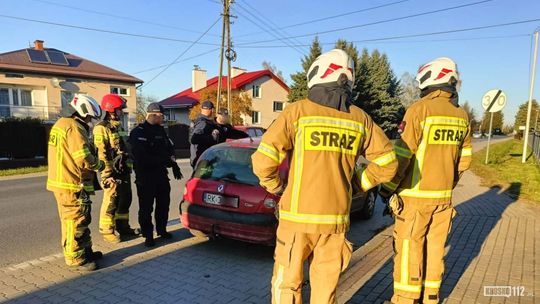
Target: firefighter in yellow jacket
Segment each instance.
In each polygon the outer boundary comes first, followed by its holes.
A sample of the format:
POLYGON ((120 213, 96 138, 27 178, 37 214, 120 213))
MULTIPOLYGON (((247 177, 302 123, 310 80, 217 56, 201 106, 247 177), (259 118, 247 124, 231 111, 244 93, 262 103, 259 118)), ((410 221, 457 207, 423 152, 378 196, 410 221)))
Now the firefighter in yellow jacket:
POLYGON ((102 98, 101 105, 101 109, 106 113, 104 119, 94 127, 93 132, 95 145, 98 151, 99 159, 105 161, 105 168, 101 173, 101 180, 103 191, 103 199, 100 212, 99 229, 105 241, 113 243, 117 243, 124 239, 135 236, 139 234, 139 229, 132 229, 129 224, 129 210, 132 201, 131 182, 130 178, 132 163, 128 155, 127 134, 122 127, 121 122, 123 115, 123 111, 126 107, 126 100, 115 94, 107 94, 102 98))
POLYGON ((343 50, 334 49, 318 57, 309 69, 307 78, 309 91, 308 99, 288 105, 263 136, 257 151, 252 156, 254 173, 259 177, 261 185, 268 191, 281 196, 279 204, 279 216, 272 283, 272 303, 301 303, 301 291, 303 279, 303 266, 306 259, 310 260, 311 303, 335 303, 337 285, 340 274, 348 265, 352 252, 351 243, 346 240, 345 235, 349 228, 349 214, 351 202, 352 182, 360 183, 363 191, 367 191, 380 183, 390 181, 395 174, 397 163, 391 144, 383 132, 364 111, 350 103, 351 88, 354 81, 353 62, 343 50), (290 160, 290 169, 287 186, 279 177, 278 166, 287 155, 290 160), (357 160, 362 154, 371 162, 362 172, 355 172, 357 160))
POLYGON ((445 245, 455 211, 452 206, 452 191, 463 172, 469 168, 472 152, 471 148, 469 119, 465 110, 459 106, 457 89, 460 82, 456 64, 450 58, 439 58, 420 67, 416 77, 421 91, 421 99, 409 107, 400 128, 402 135, 395 145, 395 151, 399 162, 398 172, 392 181, 383 185, 382 196, 389 198, 389 208, 395 217, 394 240, 395 251, 394 264, 394 293, 391 303, 438 303, 440 288, 444 271, 444 255, 445 245))
POLYGON ((101 171, 104 167, 104 162, 99 160, 94 147, 89 140, 89 124, 92 119, 97 119, 101 117, 101 110, 97 102, 88 95, 75 95, 72 101, 62 111, 62 117, 53 126, 50 133, 48 144, 48 169, 47 190, 52 191, 56 199, 61 222, 62 240, 62 246, 66 264, 78 270, 89 271, 96 269, 95 261, 103 256, 100 252, 93 252, 89 226, 91 219, 91 206, 90 195, 94 194, 94 185, 95 171, 101 171))

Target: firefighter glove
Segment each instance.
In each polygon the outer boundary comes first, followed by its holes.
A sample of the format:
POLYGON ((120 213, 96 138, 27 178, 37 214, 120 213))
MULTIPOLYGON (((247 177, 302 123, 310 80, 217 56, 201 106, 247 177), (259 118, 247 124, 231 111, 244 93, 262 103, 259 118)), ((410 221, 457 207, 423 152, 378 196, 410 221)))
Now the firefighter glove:
POLYGON ((115 172, 119 174, 123 174, 128 172, 128 167, 127 162, 128 158, 127 154, 123 153, 120 153, 114 158, 113 163, 113 168, 115 172))

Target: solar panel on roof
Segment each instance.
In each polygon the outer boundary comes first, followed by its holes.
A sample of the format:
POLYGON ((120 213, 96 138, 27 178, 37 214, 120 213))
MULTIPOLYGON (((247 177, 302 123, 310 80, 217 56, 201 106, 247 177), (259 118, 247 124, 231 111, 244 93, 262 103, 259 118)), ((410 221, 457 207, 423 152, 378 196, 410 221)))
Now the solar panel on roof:
POLYGON ((31 62, 36 63, 50 63, 50 61, 46 54, 44 50, 27 49, 26 51, 31 62))
POLYGON ((57 65, 69 65, 69 64, 64 54, 64 53, 61 52, 48 50, 49 51, 46 51, 51 63, 57 65))

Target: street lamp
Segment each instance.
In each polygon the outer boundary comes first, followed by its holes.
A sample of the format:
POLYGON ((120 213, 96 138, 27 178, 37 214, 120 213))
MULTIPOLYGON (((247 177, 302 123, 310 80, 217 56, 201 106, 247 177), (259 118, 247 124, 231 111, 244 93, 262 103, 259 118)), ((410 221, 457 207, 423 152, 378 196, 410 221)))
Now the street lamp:
POLYGON ((534 83, 535 79, 536 69, 537 58, 539 33, 540 27, 535 30, 534 34, 535 40, 535 44, 532 63, 532 71, 530 87, 528 107, 527 113, 526 124, 526 128, 524 134, 525 138, 524 139, 522 159, 522 163, 526 163, 527 153, 528 137, 529 135, 530 121, 532 109, 532 100, 534 89, 534 83))

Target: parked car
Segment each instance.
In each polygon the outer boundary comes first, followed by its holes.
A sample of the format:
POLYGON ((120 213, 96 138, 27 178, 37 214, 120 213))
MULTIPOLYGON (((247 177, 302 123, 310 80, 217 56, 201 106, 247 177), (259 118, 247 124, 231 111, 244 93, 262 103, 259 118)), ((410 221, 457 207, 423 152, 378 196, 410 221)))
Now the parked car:
POLYGON ((236 129, 246 132, 250 137, 261 137, 266 131, 266 129, 261 127, 253 126, 235 126, 236 129))
POLYGON ((478 132, 474 132, 472 135, 472 137, 478 139, 478 138, 482 138, 482 133, 478 132))
MULTIPOLYGON (((267 192, 259 185, 259 181, 252 171, 251 155, 255 152, 261 140, 247 138, 213 146, 202 154, 191 177, 187 182, 180 208, 180 216, 183 226, 189 229, 194 236, 213 236, 218 235, 229 238, 255 243, 271 245, 275 244, 275 234, 277 226, 275 211, 280 198, 267 192)), ((351 213, 365 219, 369 219, 373 214, 377 192, 377 188, 365 193, 361 192, 357 183, 353 183, 353 196, 351 213)), ((286 159, 279 167, 280 176, 286 182, 290 165, 286 159)))

